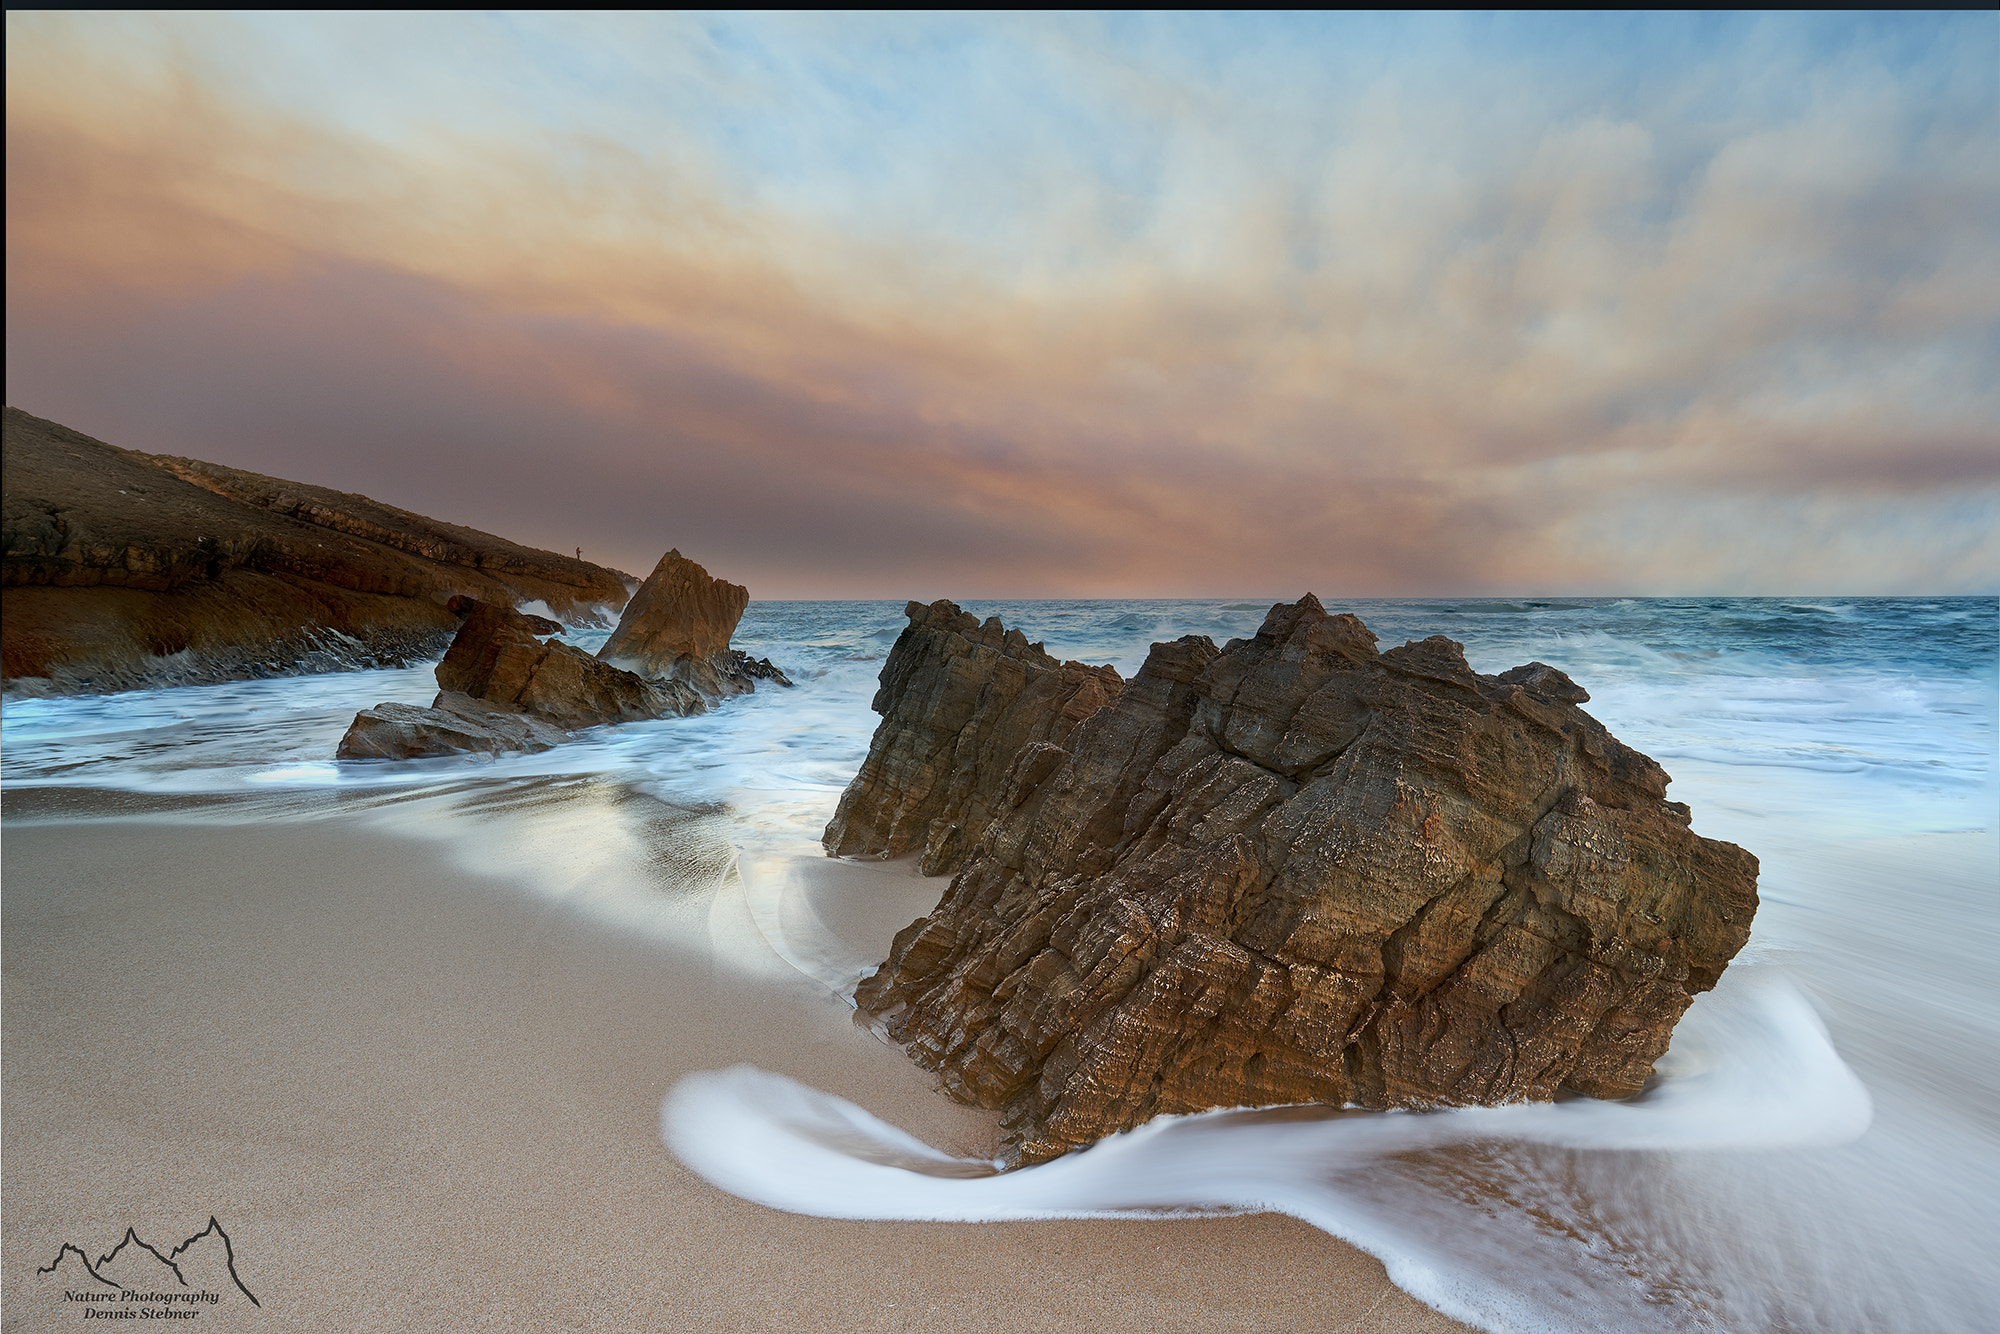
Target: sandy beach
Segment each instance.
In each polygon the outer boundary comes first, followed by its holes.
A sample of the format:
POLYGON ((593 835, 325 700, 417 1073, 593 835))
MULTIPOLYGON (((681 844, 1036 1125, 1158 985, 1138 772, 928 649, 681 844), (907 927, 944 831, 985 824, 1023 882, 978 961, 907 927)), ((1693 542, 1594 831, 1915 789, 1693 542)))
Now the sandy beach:
MULTIPOLYGON (((16 790, 4 835, 4 1329, 26 1331, 100 1324, 66 1296, 79 1266, 39 1275, 67 1241, 97 1257, 131 1229, 164 1251, 219 1220, 231 1239, 245 1300, 203 1246, 194 1285, 227 1289, 180 1324, 202 1328, 816 1331, 1098 1330, 1437 1331, 1462 1328, 1395 1288, 1375 1259, 1289 1217, 955 1224, 838 1221, 780 1213, 724 1194, 680 1165, 658 1138, 659 1100, 683 1074, 749 1062, 849 1100, 943 1149, 970 1155, 989 1151, 994 1119, 935 1093, 929 1076, 861 1028, 815 983, 775 967, 752 976, 690 949, 616 930, 517 881, 469 873, 439 842, 402 838, 356 816, 245 823, 206 821, 71 792, 59 807, 16 790)), ((812 907, 835 933, 858 942, 908 921, 910 894, 935 896, 939 883, 829 863, 812 883, 812 907)))

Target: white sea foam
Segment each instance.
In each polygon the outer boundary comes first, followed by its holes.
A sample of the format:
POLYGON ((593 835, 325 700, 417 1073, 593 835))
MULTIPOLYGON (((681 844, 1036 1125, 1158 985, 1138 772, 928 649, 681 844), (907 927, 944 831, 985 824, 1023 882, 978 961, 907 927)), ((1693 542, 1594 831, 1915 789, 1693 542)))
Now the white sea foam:
POLYGON ((1760 1150, 1844 1144, 1862 1135, 1873 1117, 1869 1094, 1837 1054, 1810 1004, 1777 968, 1735 968, 1691 1009, 1653 1088, 1626 1103, 1578 1099, 1557 1103, 1284 1120, 1231 1111, 1163 1118, 1042 1166, 975 1180, 961 1179, 970 1163, 933 1151, 850 1104, 746 1065, 684 1078, 662 1105, 662 1134, 683 1160, 724 1189, 793 1212, 837 1217, 978 1220, 1205 1207, 1262 1208, 1278 1184, 1418 1150, 1485 1139, 1599 1150, 1760 1150))
POLYGON ((943 1154, 849 1103, 748 1066, 689 1076, 661 1104, 661 1136, 688 1166, 725 1190, 776 1208, 829 1217, 967 1222, 1059 1218, 1182 1217, 1218 1212, 1280 1211, 1376 1253, 1401 1285, 1450 1314, 1492 1328, 1566 1328, 1570 1314, 1624 1315, 1628 1295, 1614 1279, 1608 1292, 1578 1291, 1563 1316, 1521 1301, 1521 1275, 1455 1264, 1354 1183, 1405 1156, 1463 1146, 1532 1145, 1622 1153, 1793 1149, 1851 1142, 1869 1126, 1870 1097, 1836 1054, 1809 1004, 1776 968, 1737 968, 1687 1016, 1658 1085, 1629 1103, 1576 1100, 1553 1105, 1306 1117, 1230 1112, 1162 1118, 1042 1166, 997 1175, 993 1165, 943 1154))
POLYGON ((523 614, 539 617, 562 624, 564 619, 557 615, 544 600, 535 599, 519 603, 514 609, 523 614))

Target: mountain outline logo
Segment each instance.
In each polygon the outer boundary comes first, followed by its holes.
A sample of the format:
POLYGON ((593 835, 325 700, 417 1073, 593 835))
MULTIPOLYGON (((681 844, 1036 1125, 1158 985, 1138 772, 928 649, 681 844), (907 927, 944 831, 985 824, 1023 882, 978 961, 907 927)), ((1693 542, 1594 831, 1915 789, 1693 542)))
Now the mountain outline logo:
POLYGON ((75 1255, 85 1271, 97 1283, 122 1292, 133 1292, 131 1288, 101 1272, 129 1246, 148 1252, 170 1271, 183 1288, 190 1287, 177 1259, 204 1238, 213 1235, 220 1239, 229 1276, 237 1288, 253 1305, 261 1308, 261 1302, 245 1285, 238 1272, 231 1238, 215 1216, 211 1214, 206 1227, 186 1239, 166 1253, 139 1236, 133 1227, 128 1226, 122 1239, 93 1263, 85 1249, 69 1241, 63 1241, 53 1260, 36 1271, 39 1276, 56 1273, 66 1255, 75 1255))

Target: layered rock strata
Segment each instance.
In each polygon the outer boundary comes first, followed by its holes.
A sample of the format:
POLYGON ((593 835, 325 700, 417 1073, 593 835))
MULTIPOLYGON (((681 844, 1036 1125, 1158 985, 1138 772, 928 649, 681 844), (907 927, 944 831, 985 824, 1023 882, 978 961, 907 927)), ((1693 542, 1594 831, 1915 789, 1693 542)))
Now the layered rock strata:
POLYGON ((0 581, 7 589, 0 624, 0 669, 11 690, 110 690, 417 662, 443 651, 459 624, 446 605, 454 595, 501 603, 539 602, 573 623, 596 623, 627 600, 627 583, 617 572, 404 511, 362 497, 203 463, 121 449, 10 407, 4 418, 4 502, 0 502, 0 581))
POLYGON ((885 668, 876 706, 885 719, 826 836, 830 853, 888 857, 923 843, 928 870, 957 872, 934 913, 905 929, 855 999, 959 1100, 1002 1110, 1009 1163, 1037 1163, 1164 1113, 1303 1103, 1413 1108, 1638 1093, 1693 995, 1711 987, 1750 933, 1757 860, 1739 847, 1693 835, 1687 807, 1665 799, 1668 775, 1577 707, 1589 697, 1560 671, 1536 662, 1493 677, 1472 672, 1459 644, 1439 636, 1382 652, 1359 619, 1329 614, 1310 596, 1273 609, 1254 638, 1217 648, 1202 636, 1159 645, 1122 690, 1077 664, 1058 665, 991 621, 979 627, 949 603, 916 606, 885 668))
POLYGON ((884 718, 859 773, 846 789, 824 837, 830 855, 888 859, 920 850, 924 874, 936 875, 955 867, 997 812, 1015 756, 1026 756, 1021 783, 1038 783, 1063 753, 1061 747, 1077 724, 1117 697, 1124 685, 1115 668, 1059 661, 994 618, 982 622, 948 601, 906 606, 909 623, 891 650, 872 707, 884 718))
POLYGON ((435 672, 441 691, 429 709, 389 702, 358 713, 336 752, 341 759, 406 759, 455 754, 545 750, 567 739, 572 731, 607 724, 704 713, 707 701, 683 681, 651 681, 603 662, 551 636, 560 626, 497 604, 460 603, 466 618, 435 672))
POLYGON ((751 692, 758 678, 789 686, 791 682, 767 660, 754 660, 728 646, 749 599, 747 588, 709 575, 705 568, 673 549, 666 554, 626 605, 612 634, 598 653, 599 659, 648 678, 684 682, 709 699, 751 692))

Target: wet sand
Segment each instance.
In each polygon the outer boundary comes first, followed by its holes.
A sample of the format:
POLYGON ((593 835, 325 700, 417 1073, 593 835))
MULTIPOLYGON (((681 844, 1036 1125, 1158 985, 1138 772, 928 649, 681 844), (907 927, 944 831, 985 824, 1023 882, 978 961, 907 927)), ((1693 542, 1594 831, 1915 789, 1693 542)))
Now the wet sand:
MULTIPOLYGON (((844 1097, 942 1148, 973 1155, 991 1149, 994 1119, 936 1094, 928 1076, 859 1027, 813 982, 775 970, 747 976, 690 949, 624 934, 513 883, 463 871, 437 842, 398 838, 356 817, 244 824, 143 820, 51 822, 46 812, 4 829, 4 1330, 104 1327, 66 1297, 80 1269, 38 1276, 67 1240, 99 1256, 131 1228, 164 1251, 219 1219, 256 1308, 215 1267, 212 1240, 190 1250, 195 1286, 225 1289, 180 1328, 789 1331, 1439 1331, 1463 1329, 1395 1288, 1374 1259, 1290 1218, 953 1224, 836 1221, 781 1213, 728 1196, 682 1167, 658 1140, 658 1103, 684 1073, 748 1062, 844 1097)), ((834 868, 812 879, 813 910, 845 939, 907 914, 854 898, 876 879, 834 868)))

